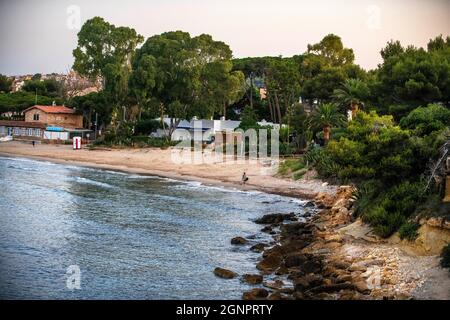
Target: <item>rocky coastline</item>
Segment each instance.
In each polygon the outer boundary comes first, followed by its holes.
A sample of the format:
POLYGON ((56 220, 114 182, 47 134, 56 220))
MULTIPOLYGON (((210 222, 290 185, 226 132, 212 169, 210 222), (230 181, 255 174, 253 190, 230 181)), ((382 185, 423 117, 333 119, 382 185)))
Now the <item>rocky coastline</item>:
MULTIPOLYGON (((359 236, 350 235, 342 231, 355 224, 352 207, 354 201, 352 197, 354 189, 349 186, 341 186, 334 195, 326 193, 319 193, 314 200, 305 205, 305 214, 299 217, 294 213, 278 213, 264 215, 254 221, 264 227, 260 231, 272 235, 273 241, 266 243, 254 243, 252 239, 237 237, 230 240, 233 245, 248 246, 249 250, 261 253, 261 257, 256 266, 260 274, 241 274, 240 279, 255 287, 245 292, 241 295, 244 300, 294 300, 298 299, 331 300, 412 299, 414 291, 424 283, 422 271, 427 270, 429 260, 419 259, 413 263, 403 256, 397 247, 391 245, 371 234, 370 230, 358 227, 359 236)), ((215 274, 222 278, 239 277, 236 272, 222 269, 218 273, 216 268, 215 274)))

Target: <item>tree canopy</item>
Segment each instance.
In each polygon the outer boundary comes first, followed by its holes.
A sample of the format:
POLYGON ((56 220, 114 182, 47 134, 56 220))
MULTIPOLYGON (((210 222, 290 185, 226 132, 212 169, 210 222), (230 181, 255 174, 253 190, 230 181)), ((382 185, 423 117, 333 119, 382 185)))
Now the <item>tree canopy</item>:
POLYGON ((231 59, 232 53, 229 47, 225 43, 213 40, 211 36, 203 34, 196 37, 191 37, 188 32, 176 31, 153 36, 148 39, 141 48, 137 50, 133 65, 133 73, 130 80, 131 88, 141 105, 152 108, 158 108, 171 117, 177 119, 190 118, 194 116, 205 117, 212 117, 216 111, 225 115, 225 107, 239 98, 242 92, 244 77, 241 71, 233 71, 231 59))

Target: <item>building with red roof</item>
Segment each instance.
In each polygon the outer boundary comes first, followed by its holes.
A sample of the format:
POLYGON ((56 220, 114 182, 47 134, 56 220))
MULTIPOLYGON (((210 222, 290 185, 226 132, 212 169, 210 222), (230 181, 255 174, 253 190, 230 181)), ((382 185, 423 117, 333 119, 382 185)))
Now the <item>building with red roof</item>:
POLYGON ((36 105, 24 110, 25 118, 25 122, 36 123, 43 123, 49 126, 68 128, 72 129, 79 128, 83 128, 83 116, 76 114, 75 110, 64 106, 46 106, 36 105))
POLYGON ((88 131, 83 129, 83 115, 77 114, 74 109, 63 106, 55 106, 57 105, 47 106, 35 105, 24 110, 25 121, 16 121, 0 120, 0 136, 17 136, 33 138, 56 139, 66 140, 81 132, 88 131), (58 138, 53 138, 54 136, 58 138))

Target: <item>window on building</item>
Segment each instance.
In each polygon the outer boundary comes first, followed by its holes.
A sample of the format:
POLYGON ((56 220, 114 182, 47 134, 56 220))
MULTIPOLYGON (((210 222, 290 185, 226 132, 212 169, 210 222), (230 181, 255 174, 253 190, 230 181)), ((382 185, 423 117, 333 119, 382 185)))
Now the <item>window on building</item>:
POLYGON ((39 114, 34 114, 33 116, 33 120, 38 121, 39 121, 39 114))
POLYGON ((33 136, 33 129, 32 128, 28 128, 27 131, 28 131, 27 134, 29 136, 33 136))
POLYGON ((14 130, 14 135, 20 135, 20 128, 15 127, 14 130))
POLYGON ((40 137, 41 135, 41 130, 39 129, 35 129, 35 136, 40 137))

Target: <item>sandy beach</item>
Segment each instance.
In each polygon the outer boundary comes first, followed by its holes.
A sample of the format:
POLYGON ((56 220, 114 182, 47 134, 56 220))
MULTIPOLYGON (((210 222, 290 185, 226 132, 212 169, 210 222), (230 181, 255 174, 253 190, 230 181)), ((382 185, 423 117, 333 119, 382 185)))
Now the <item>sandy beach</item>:
POLYGON ((92 167, 142 174, 162 176, 177 179, 199 181, 206 184, 226 186, 246 190, 254 190, 306 199, 313 199, 320 191, 333 194, 336 190, 336 186, 324 185, 322 181, 309 177, 297 181, 276 177, 276 166, 269 167, 259 161, 227 159, 223 162, 212 162, 208 159, 209 163, 178 163, 172 160, 173 154, 180 151, 172 148, 164 150, 153 148, 127 149, 102 149, 90 150, 86 148, 79 150, 73 150, 71 145, 38 144, 34 147, 28 142, 13 141, 0 143, 0 155, 7 156, 18 156, 51 161, 61 163, 68 163, 92 167), (241 178, 244 170, 249 178, 247 185, 242 185, 241 178))

